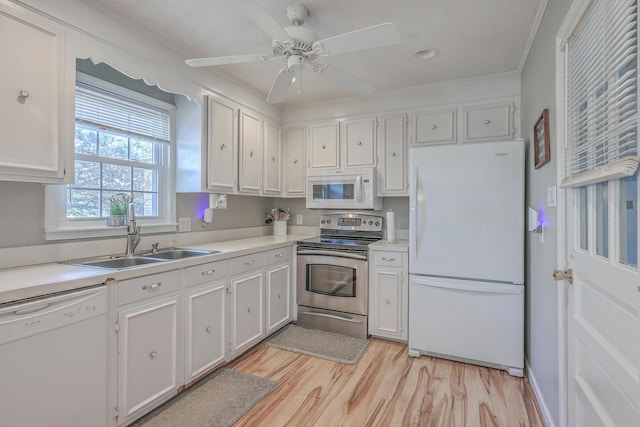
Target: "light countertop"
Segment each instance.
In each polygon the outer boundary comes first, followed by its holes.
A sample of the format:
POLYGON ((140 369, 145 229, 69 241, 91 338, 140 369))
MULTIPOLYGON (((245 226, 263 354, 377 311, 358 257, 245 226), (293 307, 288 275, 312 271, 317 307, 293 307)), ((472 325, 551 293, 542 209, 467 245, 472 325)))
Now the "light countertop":
POLYGON ((393 242, 389 242, 385 240, 380 240, 380 241, 373 243, 368 246, 371 251, 379 251, 402 252, 408 252, 409 244, 408 240, 397 240, 393 242))
POLYGON ((227 259, 252 253, 258 251, 263 251, 293 245, 299 240, 313 236, 297 235, 276 236, 269 235, 257 237, 184 246, 193 249, 202 249, 219 251, 219 253, 145 265, 123 270, 111 270, 57 263, 51 263, 12 268, 0 269, 0 304, 65 291, 72 290, 103 283, 109 278, 121 280, 227 259))

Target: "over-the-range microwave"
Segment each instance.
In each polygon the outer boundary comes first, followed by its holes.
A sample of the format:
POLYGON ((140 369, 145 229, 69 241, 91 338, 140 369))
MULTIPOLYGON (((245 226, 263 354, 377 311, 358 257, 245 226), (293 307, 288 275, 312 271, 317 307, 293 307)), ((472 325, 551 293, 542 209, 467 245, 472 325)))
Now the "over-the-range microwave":
POLYGON ((382 210, 382 199, 376 195, 376 175, 375 168, 354 168, 352 169, 330 170, 308 170, 307 177, 306 207, 312 209, 349 209, 382 210))

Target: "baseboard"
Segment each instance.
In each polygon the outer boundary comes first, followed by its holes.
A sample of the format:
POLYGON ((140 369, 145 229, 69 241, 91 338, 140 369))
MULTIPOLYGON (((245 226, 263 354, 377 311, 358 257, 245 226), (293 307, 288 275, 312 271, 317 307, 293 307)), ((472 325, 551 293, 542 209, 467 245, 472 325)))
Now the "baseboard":
POLYGON ((534 393, 539 405, 547 427, 556 427, 555 422, 554 424, 553 419, 540 391, 537 381, 529 363, 528 359, 525 358, 525 361, 527 376, 532 387, 534 393))

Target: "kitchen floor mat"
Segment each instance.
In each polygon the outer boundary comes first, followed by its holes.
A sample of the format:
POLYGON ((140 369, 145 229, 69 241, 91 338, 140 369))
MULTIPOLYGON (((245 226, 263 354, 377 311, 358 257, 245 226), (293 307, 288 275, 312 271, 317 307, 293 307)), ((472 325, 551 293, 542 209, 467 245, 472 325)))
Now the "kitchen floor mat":
POLYGON ((304 328, 291 324, 264 342, 264 344, 273 347, 346 364, 356 364, 368 347, 370 342, 366 339, 358 338, 316 330, 304 328))
POLYGON ((275 387, 276 383, 271 380, 239 372, 226 368, 221 368, 180 394, 149 413, 131 425, 137 427, 174 427, 178 426, 201 427, 230 427, 275 387))

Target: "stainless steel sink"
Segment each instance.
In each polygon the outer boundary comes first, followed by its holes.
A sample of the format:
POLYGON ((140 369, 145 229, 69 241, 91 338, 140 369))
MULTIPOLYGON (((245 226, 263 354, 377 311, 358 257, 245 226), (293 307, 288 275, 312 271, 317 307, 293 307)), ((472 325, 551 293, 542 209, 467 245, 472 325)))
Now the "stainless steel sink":
POLYGON ((109 269, 126 269, 148 264, 159 263, 166 261, 167 260, 153 258, 149 258, 137 256, 128 256, 126 257, 102 257, 68 261, 64 263, 75 265, 90 267, 109 269))
POLYGON ((132 268, 149 264, 159 263, 193 257, 219 253, 220 251, 201 250, 181 248, 175 248, 173 249, 165 249, 155 253, 151 253, 138 254, 130 256, 107 256, 88 258, 61 262, 61 263, 82 266, 109 269, 125 269, 132 268))
POLYGON ((148 258, 167 260, 174 260, 192 257, 213 254, 218 253, 221 251, 199 250, 194 249, 174 248, 176 249, 161 250, 155 253, 146 253, 138 256, 148 258))

